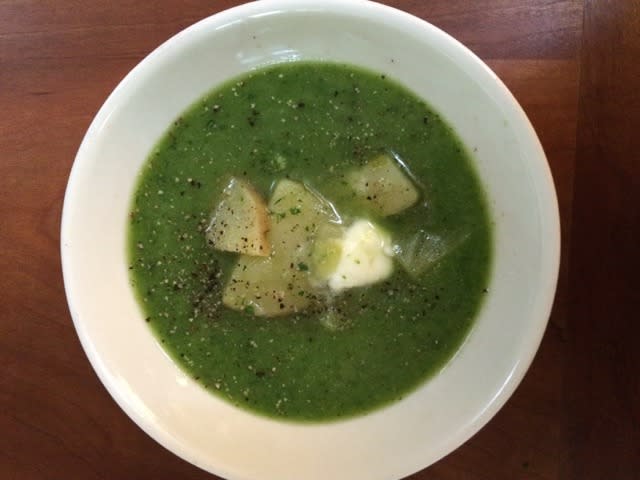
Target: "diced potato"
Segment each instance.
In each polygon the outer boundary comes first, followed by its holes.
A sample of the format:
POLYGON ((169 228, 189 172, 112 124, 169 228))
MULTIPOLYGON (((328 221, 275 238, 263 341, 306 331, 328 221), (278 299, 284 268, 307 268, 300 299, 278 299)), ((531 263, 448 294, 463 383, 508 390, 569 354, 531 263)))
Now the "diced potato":
POLYGON ((214 212, 211 224, 206 234, 208 240, 217 250, 236 252, 252 256, 268 256, 271 252, 270 244, 267 238, 267 233, 269 229, 269 219, 266 205, 261 197, 250 184, 245 181, 233 177, 224 191, 221 199, 214 212))
POLYGON ((331 275, 336 270, 342 254, 342 241, 338 238, 318 238, 315 243, 311 258, 312 266, 311 270, 314 276, 321 282, 326 282, 331 275))
POLYGON ((408 274, 415 278, 419 277, 437 264, 443 258, 449 254, 460 245, 468 238, 468 234, 458 233, 451 233, 445 237, 420 229, 414 234, 408 237, 398 239, 394 247, 395 251, 395 257, 408 274))
POLYGON ((307 258, 311 249, 311 242, 318 230, 331 222, 338 223, 340 219, 328 201, 302 184, 288 179, 282 179, 276 186, 271 197, 268 207, 271 216, 272 230, 270 238, 274 250, 279 251, 284 250, 287 255, 297 255, 307 258))
POLYGON ((344 228, 341 224, 333 223, 326 223, 318 228, 311 251, 310 263, 311 279, 313 284, 320 286, 326 285, 328 279, 335 269, 340 259, 342 251, 342 238, 344 234, 344 228))
POLYGON ((317 293, 312 285, 310 275, 311 253, 314 238, 319 228, 331 222, 338 222, 339 219, 329 203, 300 183, 284 179, 277 184, 271 197, 268 207, 271 220, 271 227, 268 236, 272 249, 271 255, 267 258, 260 258, 243 255, 239 257, 223 294, 223 303, 229 308, 248 311, 261 316, 276 316, 302 311, 317 299, 317 293))
POLYGON ((243 310, 258 316, 265 316, 270 317, 303 311, 314 299, 313 292, 308 280, 308 273, 304 266, 290 261, 285 255, 275 254, 269 257, 253 257, 246 255, 241 255, 238 259, 223 293, 223 305, 236 310, 243 310))
POLYGON ((371 208, 373 212, 383 216, 395 215, 415 204, 419 197, 419 193, 414 184, 396 161, 387 154, 383 154, 373 159, 358 169, 351 172, 347 177, 347 182, 360 200, 371 208))

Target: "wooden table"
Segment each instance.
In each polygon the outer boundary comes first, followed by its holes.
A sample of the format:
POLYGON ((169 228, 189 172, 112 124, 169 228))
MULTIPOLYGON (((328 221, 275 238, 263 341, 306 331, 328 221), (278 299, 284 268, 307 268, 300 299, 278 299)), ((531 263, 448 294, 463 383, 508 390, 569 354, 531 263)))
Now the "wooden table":
MULTIPOLYGON (((631 0, 395 0, 386 2, 430 21, 467 44, 501 76, 525 109, 540 136, 554 174, 561 209, 563 236, 561 276, 554 311, 539 353, 521 386, 500 413, 467 444, 412 479, 640 479, 640 130, 640 2, 631 0)), ((75 152, 95 112, 122 77, 158 44, 193 22, 239 2, 231 0, 146 1, 0 0, 0 375, 0 479, 203 479, 212 477, 176 457, 151 440, 116 406, 93 372, 79 344, 65 302, 59 258, 59 226, 63 194, 75 152)))

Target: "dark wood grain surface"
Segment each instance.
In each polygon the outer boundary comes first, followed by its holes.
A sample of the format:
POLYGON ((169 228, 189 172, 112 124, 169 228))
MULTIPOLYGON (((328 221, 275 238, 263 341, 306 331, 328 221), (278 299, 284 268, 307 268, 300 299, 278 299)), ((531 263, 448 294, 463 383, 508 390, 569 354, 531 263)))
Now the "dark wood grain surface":
MULTIPOLYGON (((640 479, 640 84, 640 3, 636 0, 390 0, 385 2, 431 21, 469 46, 501 76, 525 109, 540 136, 554 174, 562 217, 563 243, 560 282, 551 320, 537 357, 519 389, 496 417, 464 446, 411 479, 576 479, 640 479)), ((72 0, 0 0, 0 479, 213 479, 157 445, 118 409, 93 372, 79 344, 65 302, 59 258, 59 227, 62 201, 69 169, 86 128, 108 94, 131 68, 160 43, 189 24, 240 1, 171 0, 91 2, 72 0)))

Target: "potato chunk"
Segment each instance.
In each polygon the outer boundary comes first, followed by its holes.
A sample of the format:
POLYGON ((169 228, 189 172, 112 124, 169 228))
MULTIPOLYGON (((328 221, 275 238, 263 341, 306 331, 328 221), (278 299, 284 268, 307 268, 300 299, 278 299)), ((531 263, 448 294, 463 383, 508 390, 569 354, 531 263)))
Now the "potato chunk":
POLYGON ((276 184, 268 206, 271 223, 271 227, 268 236, 272 249, 270 257, 264 258, 252 257, 242 254, 238 259, 223 294, 223 303, 229 308, 248 311, 261 316, 275 316, 299 312, 311 305, 317 298, 317 292, 311 283, 310 270, 312 246, 317 232, 323 225, 332 222, 338 222, 339 218, 327 201, 300 183, 285 179, 276 184))
POLYGON ((457 232, 450 232, 445 235, 440 235, 420 229, 410 235, 398 238, 394 247, 395 253, 395 257, 408 274, 414 278, 418 278, 429 270, 437 265, 442 259, 450 254, 457 248, 464 243, 469 236, 469 233, 457 232))
POLYGON ((360 200, 371 208, 373 212, 383 216, 394 215, 410 207, 416 203, 419 197, 419 193, 415 186, 399 164, 386 153, 373 159, 363 166, 349 173, 347 177, 347 182, 360 200))
POLYGON ((267 233, 269 229, 269 219, 266 206, 262 198, 248 182, 233 177, 223 192, 222 198, 218 204, 213 215, 211 224, 206 233, 208 241, 218 250, 236 252, 253 256, 268 256, 271 251, 270 244, 267 238, 267 233))

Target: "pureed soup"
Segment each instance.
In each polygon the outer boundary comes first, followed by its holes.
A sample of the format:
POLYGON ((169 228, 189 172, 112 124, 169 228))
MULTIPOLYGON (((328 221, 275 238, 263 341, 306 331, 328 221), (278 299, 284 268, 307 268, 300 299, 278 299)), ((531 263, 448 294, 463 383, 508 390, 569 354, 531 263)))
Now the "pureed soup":
POLYGON ((491 226, 483 192, 464 146, 443 119, 419 98, 389 78, 347 65, 296 62, 268 67, 230 81, 202 98, 176 119, 154 149, 144 167, 132 201, 129 232, 131 280, 148 323, 165 349, 185 371, 205 388, 241 407, 273 417, 302 421, 321 421, 360 414, 402 398, 439 370, 458 349, 468 333, 486 292, 491 259, 491 226))

